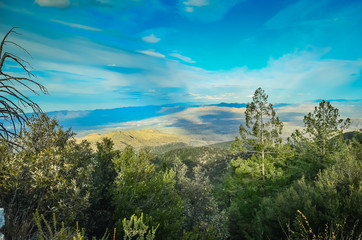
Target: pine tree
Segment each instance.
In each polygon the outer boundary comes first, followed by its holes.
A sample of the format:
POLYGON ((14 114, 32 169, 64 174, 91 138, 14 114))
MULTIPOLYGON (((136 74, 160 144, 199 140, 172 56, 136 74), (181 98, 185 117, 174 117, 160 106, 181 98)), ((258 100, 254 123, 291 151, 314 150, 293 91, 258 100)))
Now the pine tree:
POLYGON ((240 150, 253 153, 253 155, 257 155, 257 157, 261 157, 261 173, 264 180, 265 176, 265 165, 266 153, 270 153, 272 147, 280 145, 282 140, 280 136, 282 132, 283 124, 277 116, 272 104, 268 102, 268 96, 263 89, 259 88, 254 93, 252 102, 247 104, 245 114, 245 126, 241 123, 239 130, 240 136, 241 138, 236 137, 236 140, 232 147, 233 150, 240 150), (246 151, 245 144, 250 145, 251 149, 246 151))
POLYGON ((302 132, 298 131, 292 134, 292 140, 296 143, 311 143, 317 150, 320 158, 322 162, 326 161, 327 156, 334 152, 338 149, 339 140, 342 139, 343 140, 342 132, 350 126, 350 120, 348 117, 346 120, 340 119, 339 110, 331 105, 330 102, 323 100, 315 109, 313 113, 309 113, 305 116, 303 121, 305 126, 305 128, 302 132))

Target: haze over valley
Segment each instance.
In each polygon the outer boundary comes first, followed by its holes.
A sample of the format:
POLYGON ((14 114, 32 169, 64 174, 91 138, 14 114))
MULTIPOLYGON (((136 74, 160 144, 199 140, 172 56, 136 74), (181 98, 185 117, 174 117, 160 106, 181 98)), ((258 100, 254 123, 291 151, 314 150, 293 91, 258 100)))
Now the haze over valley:
MULTIPOLYGON (((211 144, 219 142, 232 141, 235 137, 239 135, 239 125, 245 122, 243 115, 245 110, 246 104, 229 103, 219 103, 221 104, 201 105, 193 105, 179 104, 155 106, 129 107, 88 111, 67 111, 53 112, 47 113, 51 116, 55 116, 63 126, 72 128, 77 134, 77 138, 82 138, 90 134, 104 134, 110 132, 119 130, 124 131, 130 130, 153 129, 165 133, 176 134, 191 137, 196 145, 205 144, 211 144)), ((303 119, 304 115, 313 110, 317 101, 300 104, 275 104, 275 108, 280 118, 284 123, 284 129, 283 136, 285 140, 296 129, 300 129, 303 125, 303 119)), ((340 112, 342 116, 350 117, 352 121, 349 130, 351 131, 362 128, 362 119, 360 109, 362 105, 362 101, 332 100, 333 105, 340 108, 340 112)))

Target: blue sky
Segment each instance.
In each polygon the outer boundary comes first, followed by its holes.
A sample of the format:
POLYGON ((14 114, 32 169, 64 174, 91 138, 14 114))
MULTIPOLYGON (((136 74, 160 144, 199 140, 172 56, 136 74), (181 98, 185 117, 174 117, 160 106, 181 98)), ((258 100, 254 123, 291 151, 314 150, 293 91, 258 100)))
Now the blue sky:
MULTIPOLYGON (((271 103, 299 103, 321 99, 345 99, 351 101, 361 99, 362 85, 362 2, 342 0, 287 0, 283 1, 255 0, 184 0, 180 1, 159 0, 0 0, 0 35, 3 36, 13 26, 20 27, 21 36, 13 35, 12 39, 26 48, 32 55, 31 63, 39 81, 47 87, 50 95, 31 96, 45 111, 109 109, 130 106, 159 105, 178 103, 207 104, 226 102, 248 102, 256 88, 261 87, 269 94, 271 103)), ((9 61, 7 70, 17 72, 17 68, 9 61)), ((18 51, 10 46, 9 51, 18 51)))

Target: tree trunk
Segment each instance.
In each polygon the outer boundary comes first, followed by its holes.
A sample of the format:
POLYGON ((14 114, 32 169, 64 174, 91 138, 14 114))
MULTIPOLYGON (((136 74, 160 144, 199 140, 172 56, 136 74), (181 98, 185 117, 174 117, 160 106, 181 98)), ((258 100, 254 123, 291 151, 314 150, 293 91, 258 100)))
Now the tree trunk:
POLYGON ((265 157, 264 150, 262 150, 262 162, 261 166, 262 176, 263 180, 265 180, 265 163, 264 165, 265 157))
POLYGON ((264 142, 264 131, 263 127, 264 127, 263 123, 263 119, 262 114, 260 120, 261 132, 261 136, 262 152, 261 150, 262 158, 262 162, 261 166, 262 176, 263 180, 265 180, 265 165, 264 163, 265 159, 264 142))
POLYGON ((322 161, 325 162, 326 148, 326 142, 325 138, 323 138, 322 151, 322 161))

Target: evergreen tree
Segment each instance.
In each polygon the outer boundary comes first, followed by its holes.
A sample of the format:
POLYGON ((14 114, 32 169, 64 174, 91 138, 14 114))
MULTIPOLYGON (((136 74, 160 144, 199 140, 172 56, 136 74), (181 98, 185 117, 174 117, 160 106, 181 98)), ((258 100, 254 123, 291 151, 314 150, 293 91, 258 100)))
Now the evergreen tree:
POLYGON ((155 166, 152 162, 153 156, 149 150, 142 150, 137 154, 132 147, 127 147, 118 157, 113 159, 117 175, 115 180, 115 184, 113 196, 113 205, 115 206, 114 219, 118 221, 118 225, 121 229, 122 219, 131 217, 134 213, 139 217, 142 212, 144 215, 144 223, 150 226, 158 226, 157 235, 157 239, 173 239, 179 235, 181 229, 181 225, 183 221, 182 213, 183 209, 183 201, 177 193, 175 186, 175 172, 171 169, 164 172, 157 172, 155 166))
POLYGON ((94 170, 91 175, 90 207, 87 212, 87 234, 90 236, 102 237, 106 229, 112 229, 114 223, 113 221, 114 206, 112 206, 112 190, 114 186, 114 182, 117 174, 116 173, 113 159, 119 156, 120 152, 118 150, 114 150, 113 145, 114 145, 112 140, 108 138, 105 138, 100 142, 95 143, 97 147, 94 158, 94 170))
MULTIPOLYGON (((325 225, 332 227, 337 224, 344 227, 344 234, 355 232, 357 236, 362 232, 362 225, 358 223, 362 218, 362 183, 361 179, 362 173, 362 166, 358 151, 362 148, 360 143, 356 142, 340 152, 336 153, 337 161, 318 173, 314 179, 307 179, 303 177, 299 180, 295 181, 287 188, 282 189, 279 193, 273 196, 264 198, 256 215, 261 221, 265 235, 272 239, 280 239, 285 238, 285 231, 288 225, 292 224, 298 210, 308 217, 309 224, 316 234, 324 234, 325 225)), ((299 228, 298 223, 293 228, 299 228)), ((338 228, 330 230, 338 231, 338 228)), ((359 239, 357 238, 348 238, 349 239, 359 239)))
POLYGON ((183 238, 184 237, 188 236, 187 240, 194 236, 198 239, 228 239, 228 233, 226 225, 227 219, 225 211, 221 211, 212 193, 213 187, 210 182, 208 176, 206 176, 206 170, 199 165, 192 169, 193 177, 191 178, 187 177, 186 174, 188 170, 187 166, 178 159, 176 159, 174 167, 176 174, 176 187, 184 203, 184 211, 183 215, 185 215, 184 230, 183 238))
POLYGON ((348 128, 350 124, 350 120, 348 117, 346 120, 340 119, 339 110, 333 107, 330 103, 323 100, 319 105, 315 107, 314 113, 310 113, 305 116, 303 120, 306 128, 306 132, 310 135, 313 140, 318 147, 321 158, 323 161, 326 159, 326 155, 333 149, 333 146, 329 140, 339 135, 341 136, 344 130, 348 128))
POLYGON ((309 149, 314 148, 316 152, 315 152, 322 162, 325 162, 328 157, 329 156, 340 149, 341 145, 344 143, 343 136, 343 131, 349 127, 350 123, 350 119, 348 117, 346 120, 340 119, 339 110, 331 105, 330 102, 323 100, 315 109, 313 113, 309 113, 305 116, 303 121, 306 128, 301 132, 297 130, 291 137, 292 141, 295 145, 302 144, 302 148, 310 146, 309 149))
POLYGON ((230 199, 229 214, 229 219, 231 239, 239 239, 241 235, 245 238, 256 239, 262 238, 263 233, 256 215, 256 213, 263 198, 275 194, 275 187, 280 181, 284 181, 283 168, 284 162, 293 155, 289 148, 282 145, 282 140, 280 136, 282 132, 283 124, 277 116, 272 104, 268 102, 268 96, 263 89, 259 88, 255 91, 252 102, 247 104, 245 114, 245 124, 240 124, 240 138, 236 136, 236 140, 232 145, 232 151, 237 152, 238 158, 231 162, 236 171, 227 180, 225 184, 226 193, 228 194, 230 199))
MULTIPOLYGON (((253 168, 257 165, 259 165, 262 178, 265 179, 266 172, 265 168, 266 154, 271 152, 273 147, 281 145, 282 140, 280 136, 282 132, 283 124, 276 115, 272 104, 268 102, 268 96, 263 89, 259 88, 254 93, 252 102, 247 104, 245 114, 245 126, 241 123, 239 130, 240 138, 236 137, 236 141, 232 146, 232 151, 239 150, 249 152, 255 156, 249 160, 251 166, 246 168, 253 168), (249 146, 251 150, 245 149, 245 145, 249 146)), ((238 160, 233 162, 234 166, 240 165, 240 157, 238 160)))

